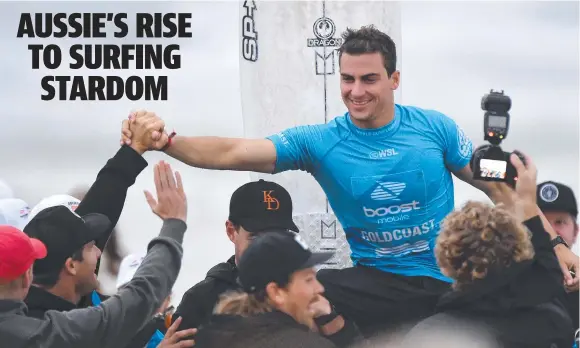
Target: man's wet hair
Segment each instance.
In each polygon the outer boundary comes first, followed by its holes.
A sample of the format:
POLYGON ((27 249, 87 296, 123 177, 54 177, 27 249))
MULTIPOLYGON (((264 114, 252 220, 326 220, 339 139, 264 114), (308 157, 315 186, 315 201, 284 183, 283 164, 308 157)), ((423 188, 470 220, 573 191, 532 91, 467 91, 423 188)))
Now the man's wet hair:
POLYGON ((396 71, 396 64, 397 60, 396 49, 396 45, 389 35, 377 29, 372 25, 364 26, 357 30, 349 28, 342 34, 343 43, 339 49, 339 63, 343 53, 351 55, 357 55, 371 53, 379 53, 382 55, 385 68, 389 77, 396 71))

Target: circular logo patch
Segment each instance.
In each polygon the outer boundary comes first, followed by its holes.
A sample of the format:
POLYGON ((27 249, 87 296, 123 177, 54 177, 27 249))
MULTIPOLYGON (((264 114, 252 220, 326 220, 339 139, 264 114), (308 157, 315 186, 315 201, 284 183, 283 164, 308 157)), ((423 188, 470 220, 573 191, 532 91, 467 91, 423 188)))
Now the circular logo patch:
POLYGON ((558 188, 553 184, 549 183, 551 184, 546 184, 542 187, 540 191, 540 198, 546 202, 553 202, 558 198, 559 194, 558 188))
POLYGON ((321 17, 316 20, 313 26, 313 31, 316 37, 320 39, 326 39, 330 38, 335 34, 336 28, 334 22, 329 18, 325 17, 321 17))

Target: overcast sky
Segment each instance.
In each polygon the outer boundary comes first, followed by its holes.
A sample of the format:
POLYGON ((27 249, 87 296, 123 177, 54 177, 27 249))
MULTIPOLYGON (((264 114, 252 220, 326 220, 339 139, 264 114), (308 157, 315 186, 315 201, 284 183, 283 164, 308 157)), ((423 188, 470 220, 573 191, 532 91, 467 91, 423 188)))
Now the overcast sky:
MULTIPOLYGON (((98 171, 118 148, 120 123, 131 108, 150 108, 162 115, 168 124, 182 134, 236 136, 243 135, 239 89, 239 16, 237 2, 204 2, 160 4, 151 2, 129 3, 0 3, 0 38, 2 43, 0 92, 1 118, 5 127, 0 154, 4 164, 0 168, 0 177, 12 185, 17 195, 33 205, 47 195, 65 192, 77 184, 90 184, 98 171), (51 73, 45 70, 32 71, 27 45, 35 41, 56 42, 66 47, 74 41, 16 39, 19 13, 32 11, 73 12, 191 12, 193 16, 193 38, 180 40, 183 65, 181 70, 169 73, 170 102, 44 102, 40 100, 40 78, 51 73)), ((503 145, 506 150, 521 149, 533 157, 539 168, 539 180, 561 180, 578 192, 579 112, 579 2, 551 2, 405 2, 402 7, 402 57, 403 103, 440 110, 457 120, 477 145, 483 143, 481 96, 491 88, 503 88, 513 101, 510 133, 503 145)), ((170 159, 172 164, 183 173, 189 201, 189 228, 185 242, 184 266, 175 289, 177 299, 192 285, 203 278, 210 267, 228 258, 233 250, 225 235, 224 226, 231 192, 250 178, 247 173, 209 171, 191 168, 170 159)), ((150 213, 141 190, 153 188, 151 166, 143 172, 131 190, 119 225, 126 249, 133 252, 143 250, 162 224, 150 213)), ((472 198, 479 199, 484 195, 459 182, 456 188, 457 204, 472 198)), ((145 156, 151 165, 158 160, 169 158, 157 153, 150 153, 145 156)), ((69 75, 68 69, 59 69, 58 74, 69 75)))

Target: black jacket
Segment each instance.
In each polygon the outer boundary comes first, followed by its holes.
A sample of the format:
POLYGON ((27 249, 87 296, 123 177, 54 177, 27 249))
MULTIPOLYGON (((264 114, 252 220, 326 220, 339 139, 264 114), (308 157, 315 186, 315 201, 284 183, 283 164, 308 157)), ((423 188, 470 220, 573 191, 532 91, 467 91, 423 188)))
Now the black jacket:
MULTIPOLYGON (((123 145, 112 158, 110 158, 102 169, 98 173, 96 179, 78 206, 75 211, 80 215, 84 215, 90 213, 99 213, 107 216, 111 223, 109 230, 102 237, 97 240, 95 244, 100 250, 104 250, 106 244, 120 218, 125 202, 128 190, 135 182, 137 177, 148 165, 147 161, 139 154, 129 146, 123 145)), ((96 271, 98 272, 100 265, 100 258, 96 271)))
POLYGON ((189 289, 184 295, 180 303, 172 317, 174 321, 181 316, 182 320, 179 330, 191 328, 196 328, 208 322, 219 299, 220 295, 230 291, 242 290, 237 282, 238 272, 235 262, 235 257, 233 256, 228 260, 213 267, 207 272, 206 278, 189 289))
POLYGON ((545 230, 539 217, 534 217, 524 223, 532 233, 532 241, 535 251, 535 257, 531 260, 521 262, 499 270, 490 270, 485 278, 477 281, 461 290, 450 292, 442 296, 436 309, 438 313, 418 324, 409 334, 410 338, 424 330, 442 325, 449 325, 459 322, 470 322, 481 326, 499 342, 500 346, 506 348, 570 348, 573 344, 574 331, 571 320, 565 306, 566 296, 563 285, 563 277, 556 257, 550 242, 549 236, 545 230))
MULTIPOLYGON (((27 316, 43 319, 45 312, 49 310, 68 311, 78 308, 82 308, 63 298, 55 295, 41 288, 35 286, 31 286, 25 301, 28 308, 27 316)), ((103 295, 99 295, 103 298, 107 298, 103 295)))
POLYGON ((249 347, 256 348, 284 348, 288 347, 297 348, 336 348, 333 342, 317 333, 310 331, 308 327, 300 324, 287 314, 277 311, 248 317, 228 315, 213 315, 207 325, 201 326, 198 332, 195 336, 196 348, 245 348, 249 347))
POLYGON ((574 291, 576 292, 571 292, 567 294, 568 300, 568 305, 567 303, 569 313, 571 318, 573 322, 573 325, 575 329, 579 329, 580 327, 580 296, 579 291, 574 291))

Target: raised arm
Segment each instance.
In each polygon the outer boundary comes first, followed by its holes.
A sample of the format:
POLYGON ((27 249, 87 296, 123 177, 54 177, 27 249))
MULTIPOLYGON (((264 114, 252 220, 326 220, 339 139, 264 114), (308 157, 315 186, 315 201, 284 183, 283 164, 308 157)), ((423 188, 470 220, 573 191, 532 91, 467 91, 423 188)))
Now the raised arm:
MULTIPOLYGON (((555 231, 537 205, 536 200, 537 170, 535 165, 530 157, 524 154, 526 165, 515 155, 511 155, 510 160, 516 169, 518 174, 518 182, 514 190, 502 183, 494 182, 489 182, 495 201, 506 204, 506 198, 501 199, 499 198, 517 194, 522 201, 526 201, 525 208, 517 213, 524 216, 524 221, 535 217, 539 217, 543 225, 543 231, 552 239, 557 236, 555 231)), ((577 291, 579 287, 579 279, 571 275, 570 270, 577 272, 579 265, 579 258, 569 249, 563 245, 559 244, 552 248, 556 255, 561 270, 564 277, 564 284, 569 291, 577 291)))
POLYGON ((132 114, 129 119, 123 121, 121 144, 134 145, 148 149, 162 150, 172 157, 193 167, 208 169, 250 171, 269 173, 273 173, 276 163, 276 150, 274 144, 268 139, 249 139, 206 136, 195 137, 177 136, 171 139, 170 146, 168 142, 170 137, 164 131, 165 123, 153 112, 139 111, 132 114))
POLYGON ((204 136, 196 137, 176 136, 172 140, 171 144, 165 151, 168 155, 194 167, 207 169, 228 170, 249 171, 265 173, 273 173, 276 162, 276 151, 273 143, 267 139, 249 139, 204 136))
POLYGON ((105 165, 99 172, 95 180, 75 211, 80 215, 84 215, 90 213, 100 213, 106 215, 111 222, 108 232, 96 241, 96 245, 99 249, 103 250, 109 238, 121 215, 125 202, 128 189, 135 183, 137 177, 148 165, 142 156, 146 149, 132 148, 128 146, 122 146, 113 157, 108 160, 105 165))
POLYGON ((330 144, 335 144, 338 140, 334 138, 325 137, 324 125, 309 125, 293 127, 263 139, 249 139, 206 136, 193 137, 179 136, 171 137, 165 130, 165 124, 154 112, 138 111, 122 122, 121 143, 151 150, 161 150, 176 159, 194 167, 208 169, 250 171, 273 174, 288 170, 302 170, 313 173, 330 144))
POLYGON ((157 201, 147 191, 146 198, 154 213, 164 220, 160 235, 149 243, 147 254, 131 281, 115 295, 102 302, 99 306, 74 310, 66 312, 48 311, 44 320, 32 336, 44 347, 56 348, 79 347, 90 348, 95 347, 124 347, 141 327, 149 320, 165 298, 169 295, 181 268, 183 235, 186 229, 187 204, 180 177, 178 172, 175 180, 170 166, 162 162, 155 166, 155 184, 157 191, 157 201))

